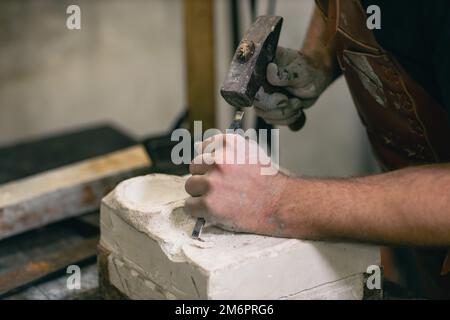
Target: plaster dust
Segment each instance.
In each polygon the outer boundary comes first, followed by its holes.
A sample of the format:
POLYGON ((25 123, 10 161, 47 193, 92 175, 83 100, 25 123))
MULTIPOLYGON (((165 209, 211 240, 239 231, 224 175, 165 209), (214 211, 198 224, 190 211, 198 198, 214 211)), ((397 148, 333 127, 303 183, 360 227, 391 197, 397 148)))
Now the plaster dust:
POLYGON ((255 299, 310 298, 308 291, 319 297, 337 298, 341 297, 360 299, 363 293, 362 275, 369 265, 379 264, 379 248, 353 244, 313 242, 228 232, 210 225, 205 226, 200 240, 191 239, 191 233, 196 221, 184 212, 184 202, 188 195, 184 190, 185 177, 179 177, 157 174, 130 179, 123 182, 103 200, 101 211, 101 245, 111 251, 108 264, 110 282, 129 297, 135 299, 255 299), (325 289, 333 283, 333 290, 325 289), (320 291, 321 285, 327 292, 320 291))

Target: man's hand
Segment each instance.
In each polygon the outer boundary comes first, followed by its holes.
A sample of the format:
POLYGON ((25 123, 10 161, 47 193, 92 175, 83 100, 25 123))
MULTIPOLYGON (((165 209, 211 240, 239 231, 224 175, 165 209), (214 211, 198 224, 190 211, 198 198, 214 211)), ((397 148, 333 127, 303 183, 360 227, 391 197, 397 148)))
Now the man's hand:
POLYGON ((266 77, 269 83, 274 86, 284 88, 292 95, 289 97, 284 94, 276 92, 271 94, 265 92, 262 86, 256 95, 254 105, 256 114, 267 122, 272 124, 281 125, 288 125, 292 124, 300 117, 302 109, 308 108, 313 105, 322 93, 334 79, 332 70, 325 67, 319 62, 314 61, 307 57, 297 50, 289 49, 278 47, 275 62, 268 65, 266 77))
POLYGON ((238 135, 218 135, 202 143, 204 153, 195 158, 189 169, 193 175, 186 183, 186 191, 194 197, 186 200, 186 207, 191 214, 197 217, 204 217, 207 221, 230 230, 310 240, 345 240, 369 242, 380 244, 445 247, 450 246, 450 164, 443 164, 409 168, 374 176, 344 179, 300 179, 290 178, 280 173, 273 175, 261 175, 261 168, 266 164, 265 153, 258 148, 256 142, 246 140, 238 135), (244 152, 246 164, 223 164, 223 160, 226 155, 239 149, 239 142, 243 142, 248 152, 244 152))
POLYGON ((242 136, 231 134, 218 135, 204 141, 199 148, 203 152, 193 160, 190 166, 191 177, 186 181, 185 190, 193 197, 186 200, 186 208, 191 215, 204 218, 211 223, 232 231, 256 233, 261 234, 282 235, 283 223, 277 219, 277 210, 284 191, 289 182, 289 178, 279 173, 272 175, 262 175, 261 170, 270 160, 264 151, 252 140, 247 140, 242 136), (236 164, 238 158, 242 164, 236 164))

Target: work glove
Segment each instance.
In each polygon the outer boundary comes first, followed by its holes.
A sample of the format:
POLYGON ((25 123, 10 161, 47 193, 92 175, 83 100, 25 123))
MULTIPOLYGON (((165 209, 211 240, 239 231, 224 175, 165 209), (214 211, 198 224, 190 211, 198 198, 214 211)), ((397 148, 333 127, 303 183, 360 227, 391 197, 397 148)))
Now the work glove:
POLYGON ((274 63, 270 63, 267 68, 266 75, 269 84, 283 89, 284 93, 276 92, 268 92, 262 86, 256 95, 254 104, 256 115, 264 119, 267 123, 277 125, 293 125, 299 118, 303 116, 303 110, 313 105, 321 94, 332 81, 332 74, 319 67, 315 67, 312 61, 297 50, 280 47, 278 47, 274 63))

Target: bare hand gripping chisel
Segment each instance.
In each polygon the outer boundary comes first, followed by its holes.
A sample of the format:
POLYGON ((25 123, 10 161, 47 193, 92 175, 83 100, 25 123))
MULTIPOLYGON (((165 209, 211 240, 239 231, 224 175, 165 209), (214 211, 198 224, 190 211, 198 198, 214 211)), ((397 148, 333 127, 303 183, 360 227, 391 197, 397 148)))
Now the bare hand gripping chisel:
MULTIPOLYGON (((268 64, 274 61, 279 38, 283 22, 283 18, 279 16, 260 16, 249 28, 246 32, 237 49, 232 60, 229 70, 221 89, 221 96, 232 106, 239 109, 253 106, 256 95, 260 88, 263 87, 266 93, 281 92, 289 98, 294 97, 286 89, 270 85, 266 79, 266 71, 268 64)), ((296 131, 300 130, 305 124, 306 118, 302 111, 298 120, 289 126, 291 130, 296 131)))
MULTIPOLYGON (((229 129, 234 130, 240 129, 241 128, 242 120, 244 115, 244 111, 237 109, 234 118, 230 126, 229 125, 229 129)), ((192 238, 197 239, 200 237, 203 227, 205 223, 205 219, 203 218, 198 218, 194 227, 192 234, 192 238)))
MULTIPOLYGON (((293 96, 283 88, 275 87, 269 84, 266 79, 266 71, 268 64, 274 61, 279 38, 282 26, 283 18, 278 16, 260 16, 249 28, 246 32, 237 49, 232 60, 228 73, 223 83, 221 90, 221 95, 229 104, 237 109, 236 113, 230 128, 234 130, 240 128, 244 113, 243 109, 253 105, 258 90, 262 87, 266 93, 280 92, 289 97, 293 96)), ((288 127, 295 132, 299 130, 305 125, 306 118, 302 110, 299 119, 288 127)), ((191 237, 198 239, 200 235, 205 222, 204 218, 198 218, 191 237)))

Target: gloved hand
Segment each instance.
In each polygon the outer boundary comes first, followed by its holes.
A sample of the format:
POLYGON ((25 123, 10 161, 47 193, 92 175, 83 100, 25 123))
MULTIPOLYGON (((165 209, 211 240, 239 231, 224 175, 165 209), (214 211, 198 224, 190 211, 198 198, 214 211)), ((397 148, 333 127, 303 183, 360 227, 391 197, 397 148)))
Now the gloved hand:
POLYGON ((313 105, 321 94, 333 80, 333 76, 332 72, 320 67, 320 63, 315 63, 297 50, 278 47, 276 55, 275 62, 268 65, 266 76, 269 84, 278 87, 283 87, 291 96, 281 93, 268 93, 261 87, 256 96, 254 104, 256 115, 262 118, 268 123, 276 125, 291 125, 301 116, 302 110, 313 105))

